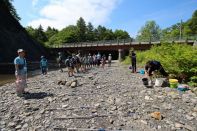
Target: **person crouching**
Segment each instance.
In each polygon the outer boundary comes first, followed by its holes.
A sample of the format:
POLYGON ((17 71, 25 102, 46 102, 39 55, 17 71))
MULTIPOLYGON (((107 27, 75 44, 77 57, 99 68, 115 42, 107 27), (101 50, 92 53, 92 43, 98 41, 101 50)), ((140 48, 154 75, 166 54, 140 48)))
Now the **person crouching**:
POLYGON ((153 83, 153 79, 154 71, 159 71, 161 74, 162 75, 168 79, 168 72, 167 74, 163 67, 159 61, 151 60, 153 61, 148 61, 145 66, 145 74, 150 80, 150 85, 154 84, 153 83))

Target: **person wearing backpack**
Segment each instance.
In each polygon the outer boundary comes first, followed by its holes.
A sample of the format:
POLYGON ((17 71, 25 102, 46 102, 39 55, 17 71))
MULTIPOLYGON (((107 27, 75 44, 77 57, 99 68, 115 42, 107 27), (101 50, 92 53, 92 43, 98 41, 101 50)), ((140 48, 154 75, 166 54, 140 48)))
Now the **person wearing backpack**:
POLYGON ((25 88, 27 87, 27 81, 26 83, 27 77, 27 65, 25 57, 25 51, 22 49, 18 49, 17 54, 18 52, 18 58, 17 56, 14 60, 15 69, 16 83, 16 90, 17 96, 22 97, 24 97, 25 94, 29 92, 25 92, 25 88))
POLYGON ((74 58, 70 56, 69 56, 67 60, 66 58, 66 63, 65 61, 67 68, 68 66, 68 76, 70 77, 74 76, 74 58))
POLYGON ((47 59, 43 56, 41 56, 40 66, 42 74, 42 75, 46 75, 47 73, 48 67, 48 63, 47 59))

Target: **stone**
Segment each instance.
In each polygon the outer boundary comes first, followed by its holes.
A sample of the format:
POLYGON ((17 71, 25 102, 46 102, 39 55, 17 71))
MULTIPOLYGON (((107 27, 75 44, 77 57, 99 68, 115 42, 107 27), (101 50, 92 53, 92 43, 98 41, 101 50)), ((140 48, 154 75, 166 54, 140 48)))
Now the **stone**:
POLYGON ((145 100, 152 101, 153 99, 149 96, 145 96, 145 100))
POLYGON ((195 131, 195 129, 191 126, 186 124, 185 126, 184 124, 184 128, 185 128, 190 131, 195 131))
POLYGON ((14 122, 9 122, 8 125, 8 127, 14 128, 16 125, 16 123, 14 122))
POLYGON ((186 119, 188 119, 190 121, 194 119, 194 117, 187 115, 186 114, 186 119))
POLYGON ((53 100, 50 96, 48 99, 49 102, 52 102, 53 100))
POLYGON ((63 98, 62 97, 62 101, 69 101, 69 98, 65 98, 67 97, 63 98))
POLYGON ((196 112, 197 112, 197 106, 195 107, 194 107, 193 111, 196 112))
POLYGON ((28 128, 28 124, 26 123, 25 123, 22 128, 28 128))
POLYGON ((113 124, 114 122, 114 120, 112 119, 110 119, 110 124, 113 124))
POLYGON ((68 108, 70 106, 66 105, 62 105, 62 108, 68 108))
POLYGON ((147 121, 143 120, 140 121, 140 122, 146 125, 148 124, 147 121))
POLYGON ((183 125, 179 123, 175 123, 175 127, 177 128, 181 128, 185 125, 183 125))
POLYGON ((162 116, 160 112, 154 112, 150 114, 151 116, 152 117, 156 119, 157 120, 161 120, 162 118, 162 116))
POLYGON ((100 103, 98 103, 94 105, 97 109, 98 108, 100 107, 100 103))
POLYGON ((43 108, 40 112, 40 114, 43 114, 45 111, 43 108))
POLYGON ((18 130, 19 128, 20 130, 22 126, 20 125, 18 125, 14 128, 18 130))
POLYGON ((172 105, 170 104, 165 103, 161 106, 166 110, 171 110, 172 109, 172 105))
POLYGON ((66 86, 70 86, 72 83, 72 81, 67 81, 66 84, 66 86))
POLYGON ((71 88, 75 88, 77 86, 77 82, 72 82, 70 86, 71 88))
POLYGON ((35 118, 36 120, 41 119, 41 115, 36 115, 35 118))
POLYGON ((117 110, 117 106, 113 106, 111 109, 111 111, 113 111, 117 110))

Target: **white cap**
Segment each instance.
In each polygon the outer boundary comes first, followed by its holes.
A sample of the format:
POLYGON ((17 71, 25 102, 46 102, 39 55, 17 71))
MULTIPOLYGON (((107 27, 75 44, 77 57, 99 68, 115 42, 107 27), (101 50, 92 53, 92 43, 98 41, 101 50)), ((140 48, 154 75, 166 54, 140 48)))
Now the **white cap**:
POLYGON ((18 49, 17 52, 20 53, 25 51, 22 49, 18 49))

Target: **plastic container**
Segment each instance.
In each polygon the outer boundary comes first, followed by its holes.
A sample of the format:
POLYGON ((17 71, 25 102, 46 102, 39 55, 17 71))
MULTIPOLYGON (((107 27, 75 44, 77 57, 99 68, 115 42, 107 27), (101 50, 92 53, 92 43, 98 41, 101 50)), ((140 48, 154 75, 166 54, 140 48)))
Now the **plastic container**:
POLYGON ((162 86, 165 80, 164 78, 157 78, 155 81, 155 86, 160 87, 162 86))
POLYGON ((178 80, 176 79, 169 79, 170 87, 171 88, 177 88, 178 84, 178 80))
POLYGON ((177 89, 180 91, 185 91, 189 90, 189 86, 184 84, 179 84, 177 89))
POLYGON ((145 74, 145 71, 144 70, 140 70, 140 74, 145 74))

